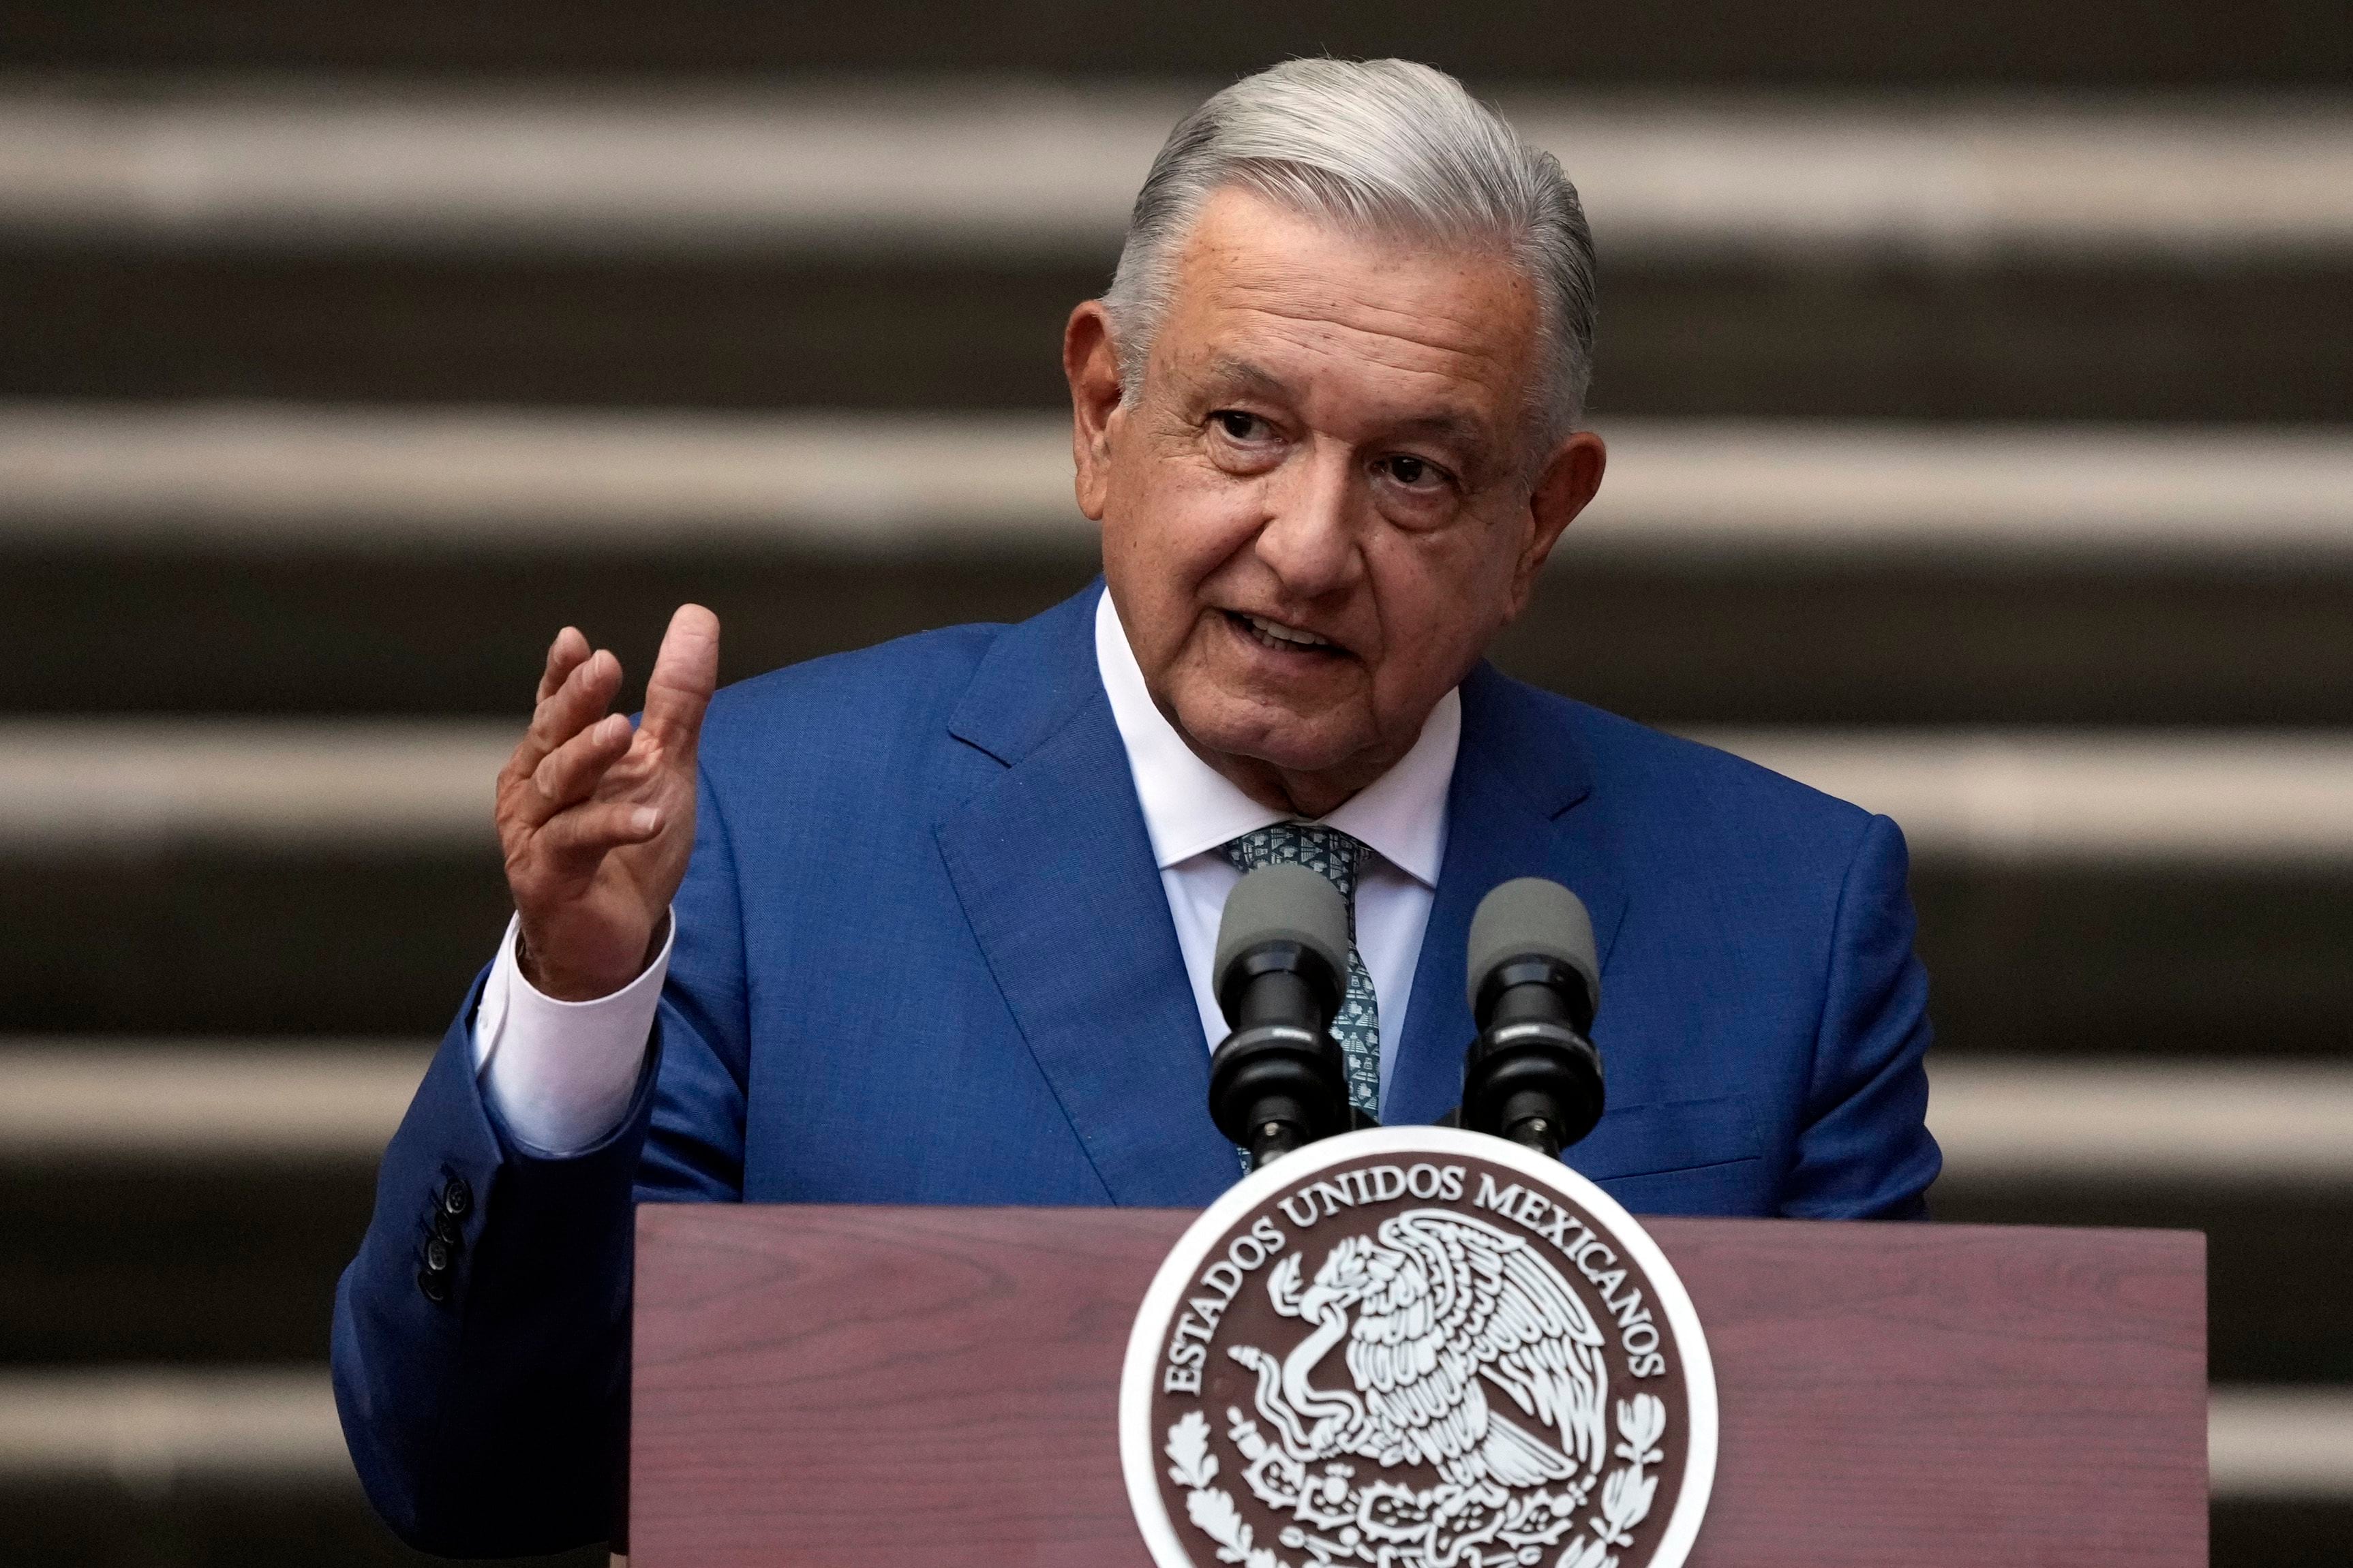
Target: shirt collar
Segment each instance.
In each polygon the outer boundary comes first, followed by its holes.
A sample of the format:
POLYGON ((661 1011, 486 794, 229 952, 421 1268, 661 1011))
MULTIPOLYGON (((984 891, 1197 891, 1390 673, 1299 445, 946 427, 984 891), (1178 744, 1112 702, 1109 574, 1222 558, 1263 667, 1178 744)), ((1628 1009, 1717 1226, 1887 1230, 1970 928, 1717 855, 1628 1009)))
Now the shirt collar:
MULTIPOLYGON (((1098 670, 1124 746, 1158 867, 1166 869, 1260 827, 1288 819, 1286 814, 1257 803, 1194 752, 1153 700, 1107 590, 1099 598, 1094 628, 1098 670)), ((1461 738, 1460 692, 1450 689, 1434 708, 1414 746, 1391 768, 1322 821, 1356 837, 1424 886, 1435 888, 1444 852, 1446 800, 1461 738)))

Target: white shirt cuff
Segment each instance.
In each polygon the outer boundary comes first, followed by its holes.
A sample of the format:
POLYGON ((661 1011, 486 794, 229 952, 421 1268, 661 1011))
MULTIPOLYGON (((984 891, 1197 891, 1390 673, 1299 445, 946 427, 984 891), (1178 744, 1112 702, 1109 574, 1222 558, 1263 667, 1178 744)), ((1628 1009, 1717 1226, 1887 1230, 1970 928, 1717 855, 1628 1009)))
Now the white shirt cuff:
POLYGON ((520 972, 518 960, 519 916, 512 919, 477 1009, 471 1039, 474 1063, 482 1091, 511 1135, 536 1152, 558 1156, 586 1151, 617 1129, 633 1098, 649 1042, 677 931, 673 914, 658 954, 637 979, 612 995, 584 1002, 561 1002, 540 992, 520 972))

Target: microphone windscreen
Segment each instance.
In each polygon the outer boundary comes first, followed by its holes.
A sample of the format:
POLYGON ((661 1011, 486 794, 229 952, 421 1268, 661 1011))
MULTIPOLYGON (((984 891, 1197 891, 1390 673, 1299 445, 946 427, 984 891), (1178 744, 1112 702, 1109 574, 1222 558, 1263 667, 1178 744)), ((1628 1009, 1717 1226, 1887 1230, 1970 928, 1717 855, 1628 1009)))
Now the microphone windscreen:
POLYGON ((1599 967, 1589 914, 1580 900, 1566 887, 1543 878, 1520 878, 1498 885, 1481 901, 1471 925, 1468 942, 1467 995, 1474 1013, 1484 984, 1496 968, 1518 957, 1541 956, 1556 960, 1584 977, 1590 1004, 1599 1005, 1599 967))
POLYGON ((1228 897, 1221 915, 1213 973, 1218 994, 1224 997, 1229 966, 1241 955, 1269 941, 1290 940, 1322 954, 1343 984, 1348 973, 1350 943, 1346 906, 1338 890, 1322 874, 1300 865, 1271 865, 1247 873, 1228 897))

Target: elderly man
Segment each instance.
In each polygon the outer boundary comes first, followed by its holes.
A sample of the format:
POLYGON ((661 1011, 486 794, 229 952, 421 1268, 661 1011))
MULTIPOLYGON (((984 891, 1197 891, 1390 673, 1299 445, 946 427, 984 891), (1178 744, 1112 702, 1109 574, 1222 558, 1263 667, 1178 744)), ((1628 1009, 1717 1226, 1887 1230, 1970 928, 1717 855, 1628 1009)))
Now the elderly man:
POLYGON ((335 1383, 353 1450, 376 1504, 410 1541, 445 1552, 542 1552, 606 1533, 622 1428, 633 1200, 1202 1205, 1238 1175, 1205 1108, 1209 1046, 1224 1033, 1208 975, 1221 900, 1248 867, 1303 861, 1352 900, 1356 951, 1340 1026, 1355 1100, 1389 1123, 1435 1121, 1454 1103, 1472 1025, 1463 996, 1466 927, 1479 898, 1509 877, 1550 876, 1583 896, 1602 956, 1608 1115, 1567 1159, 1637 1211, 1820 1216, 1911 1215, 1939 1163, 1924 1125, 1925 1000, 1895 827, 1753 766, 1507 679, 1481 660, 1602 478, 1603 444, 1577 427, 1595 317, 1590 240, 1572 186, 1449 78, 1420 66, 1310 60, 1284 65, 1224 90, 1176 127, 1144 185, 1110 293, 1074 310, 1065 338, 1079 506, 1102 526, 1103 584, 1023 626, 959 627, 774 673, 713 696, 718 626, 705 610, 681 609, 657 658, 641 724, 607 714, 622 671, 568 628, 551 647, 531 728, 501 780, 496 810, 518 916, 504 948, 465 1004, 385 1161, 375 1222, 338 1294, 335 1383))

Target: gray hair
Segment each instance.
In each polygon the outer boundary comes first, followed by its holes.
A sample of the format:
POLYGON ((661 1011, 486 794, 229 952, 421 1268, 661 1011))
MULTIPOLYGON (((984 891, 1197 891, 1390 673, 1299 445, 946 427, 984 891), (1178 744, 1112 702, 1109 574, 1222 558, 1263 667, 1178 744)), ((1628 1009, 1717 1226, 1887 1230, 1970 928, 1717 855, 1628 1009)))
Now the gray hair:
POLYGON ((1499 114, 1474 100, 1454 78, 1430 67, 1396 58, 1368 61, 1305 58, 1288 61, 1228 86, 1185 118, 1164 143, 1135 200, 1114 279, 1104 296, 1128 401, 1140 395, 1150 347, 1169 303, 1173 257, 1211 195, 1235 186, 1363 232, 1508 253, 1538 289, 1545 384, 1531 413, 1546 447, 1579 420, 1590 378, 1596 310, 1594 243, 1577 193, 1552 154, 1525 146, 1499 114))

